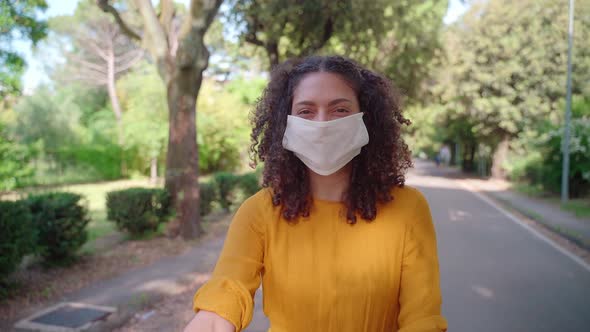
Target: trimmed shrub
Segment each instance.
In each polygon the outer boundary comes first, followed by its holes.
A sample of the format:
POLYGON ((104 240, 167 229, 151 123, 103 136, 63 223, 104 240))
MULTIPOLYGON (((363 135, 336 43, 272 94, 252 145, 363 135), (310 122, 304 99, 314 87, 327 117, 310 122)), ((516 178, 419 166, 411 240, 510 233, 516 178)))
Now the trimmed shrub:
POLYGON ((24 256, 34 252, 37 235, 35 228, 32 223, 32 219, 27 206, 21 201, 16 202, 6 201, 0 201, 0 293, 4 293, 2 285, 2 281, 16 269, 24 256))
POLYGON ((219 172, 214 174, 213 180, 216 186, 219 199, 219 203, 224 210, 229 211, 230 207, 235 200, 235 194, 234 190, 238 184, 239 178, 238 176, 232 173, 226 172, 219 172))
POLYGON ((77 250, 87 241, 88 236, 86 228, 89 221, 87 208, 81 204, 83 198, 81 195, 70 193, 48 193, 28 197, 25 201, 32 216, 33 223, 38 232, 38 245, 44 265, 66 265, 72 263, 76 257, 77 250))
POLYGON ((210 213, 212 209, 212 204, 216 199, 217 196, 215 184, 210 182, 203 182, 199 184, 200 192, 200 216, 204 216, 210 213))
POLYGON ((108 219, 115 222, 119 230, 125 231, 134 236, 139 236, 149 232, 153 232, 157 230, 160 223, 163 222, 170 212, 170 197, 165 189, 134 188, 124 190, 109 192, 106 199, 107 215, 108 219))
POLYGON ((239 187, 242 191, 246 199, 256 193, 260 190, 259 180, 258 176, 256 172, 251 172, 242 175, 239 177, 238 184, 239 187))

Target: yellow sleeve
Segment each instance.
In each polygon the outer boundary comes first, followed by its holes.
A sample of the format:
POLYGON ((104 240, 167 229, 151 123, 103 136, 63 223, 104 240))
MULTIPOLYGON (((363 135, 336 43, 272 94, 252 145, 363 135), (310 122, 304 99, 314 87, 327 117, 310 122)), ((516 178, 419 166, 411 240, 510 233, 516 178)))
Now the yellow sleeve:
POLYGON ((416 196, 416 203, 413 213, 415 217, 408 219, 404 243, 399 301, 400 311, 398 318, 399 332, 436 332, 447 331, 447 322, 441 314, 442 301, 440 287, 436 237, 429 206, 422 194, 415 190, 416 196))
POLYGON ((214 312, 231 322, 235 327, 237 332, 245 329, 252 319, 254 305, 253 297, 261 282, 261 271, 263 267, 264 239, 264 217, 260 212, 263 208, 261 202, 261 196, 265 192, 260 192, 243 203, 236 213, 230 225, 225 242, 211 279, 196 292, 193 301, 193 308, 195 312, 202 310, 214 312))

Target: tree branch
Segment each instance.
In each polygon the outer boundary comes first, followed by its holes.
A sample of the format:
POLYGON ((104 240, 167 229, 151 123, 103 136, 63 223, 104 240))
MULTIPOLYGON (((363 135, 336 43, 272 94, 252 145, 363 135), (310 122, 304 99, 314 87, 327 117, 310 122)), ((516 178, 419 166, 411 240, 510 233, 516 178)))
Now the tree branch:
POLYGON ((158 18, 150 0, 135 0, 135 3, 143 19, 145 29, 147 36, 148 47, 154 58, 158 61, 162 61, 168 54, 168 49, 169 47, 166 32, 162 26, 158 18))
POLYGON ((124 22, 119 13, 113 6, 108 3, 108 0, 97 0, 97 6, 106 13, 111 14, 114 18, 117 23, 120 27, 123 33, 124 33, 133 39, 140 40, 142 39, 140 35, 134 31, 124 22))
POLYGON ((69 54, 65 56, 71 61, 76 63, 81 66, 86 68, 90 68, 98 72, 100 72, 106 75, 106 71, 104 67, 100 65, 86 60, 74 54, 69 54))
POLYGON ((264 43, 259 39, 257 37, 255 34, 256 33, 250 33, 245 36, 245 41, 254 45, 259 46, 264 46, 264 43))
POLYGON ((136 61, 140 59, 144 54, 144 53, 143 49, 134 49, 122 54, 116 54, 115 59, 115 64, 117 65, 121 65, 129 61, 136 61))
POLYGON ((127 70, 137 63, 143 56, 143 52, 136 52, 135 57, 130 59, 125 63, 119 65, 115 65, 115 74, 118 74, 123 72, 127 70))

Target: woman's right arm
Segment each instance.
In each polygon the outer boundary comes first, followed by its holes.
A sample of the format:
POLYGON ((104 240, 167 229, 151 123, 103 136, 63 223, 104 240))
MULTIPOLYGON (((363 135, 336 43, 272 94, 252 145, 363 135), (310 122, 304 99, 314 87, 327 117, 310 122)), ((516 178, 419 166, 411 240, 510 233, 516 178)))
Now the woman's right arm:
POLYGON ((195 332, 223 332, 227 331, 238 332, 242 331, 251 321, 254 309, 253 297, 261 282, 261 272, 263 268, 265 235, 265 211, 272 202, 265 199, 268 192, 260 192, 245 201, 235 214, 228 231, 221 253, 211 277, 195 294, 193 302, 193 309, 197 313, 187 327, 186 331, 195 332))
POLYGON ((213 312, 201 310, 194 317, 185 328, 183 331, 186 332, 235 332, 235 327, 230 322, 213 312))

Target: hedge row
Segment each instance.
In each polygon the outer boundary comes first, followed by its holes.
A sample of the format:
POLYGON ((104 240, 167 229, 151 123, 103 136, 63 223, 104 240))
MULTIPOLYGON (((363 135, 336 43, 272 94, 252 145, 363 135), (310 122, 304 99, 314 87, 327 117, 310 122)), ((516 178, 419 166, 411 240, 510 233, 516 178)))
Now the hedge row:
POLYGON ((162 189, 136 188, 108 192, 106 200, 107 214, 107 218, 115 223, 119 230, 127 232, 133 236, 139 236, 149 232, 154 232, 170 213, 170 198, 166 190, 162 189))
MULTIPOLYGON (((76 253, 88 238, 86 227, 89 222, 88 212, 81 195, 70 193, 47 193, 49 194, 33 195, 19 201, 0 201, 0 294, 6 277, 18 267, 25 255, 37 254, 44 265, 67 265, 76 258, 76 253)), ((107 218, 116 223, 118 228, 133 235, 138 235, 157 230, 159 225, 172 213, 169 194, 163 189, 133 188, 107 193, 107 218)), ((229 173, 216 173, 210 182, 200 183, 200 211, 203 216, 209 214, 216 204, 223 209, 228 210, 246 198, 256 193, 259 189, 258 176, 254 173, 236 175, 229 173)))
POLYGON ((49 194, 34 195, 20 201, 0 201, 0 263, 0 282, 16 269, 25 255, 35 254, 41 257, 43 264, 47 266, 56 265, 67 265, 75 259, 77 251, 87 240, 86 226, 89 221, 88 212, 82 201, 82 196, 70 193, 47 193, 49 194))

